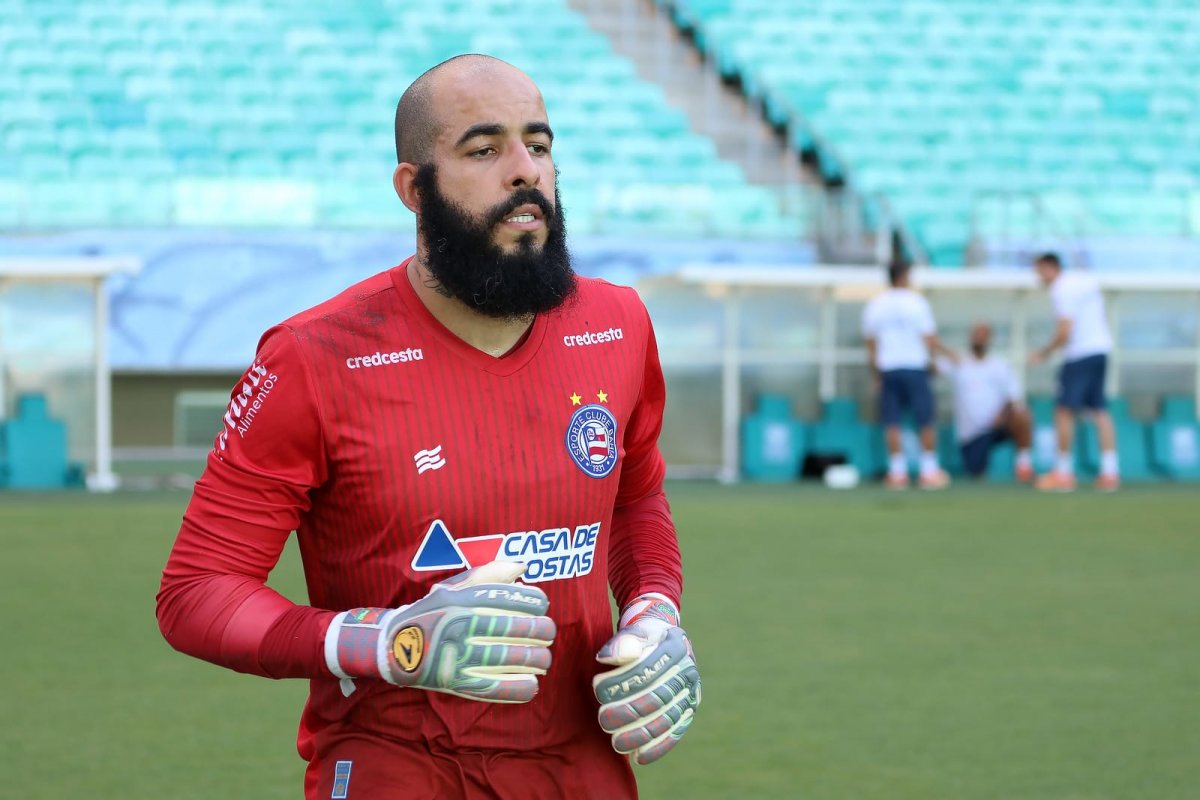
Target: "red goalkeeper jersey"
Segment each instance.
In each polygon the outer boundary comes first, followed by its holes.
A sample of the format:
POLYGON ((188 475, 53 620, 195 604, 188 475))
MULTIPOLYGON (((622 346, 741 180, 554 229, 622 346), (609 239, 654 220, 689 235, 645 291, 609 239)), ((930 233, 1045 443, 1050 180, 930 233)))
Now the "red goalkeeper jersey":
POLYGON ((322 732, 335 727, 417 744, 443 752, 552 750, 580 739, 608 741, 598 725, 590 680, 599 669, 594 653, 613 633, 608 584, 621 605, 644 592, 660 592, 678 601, 682 587, 679 551, 662 487, 664 467, 657 445, 664 403, 664 388, 651 323, 634 290, 579 277, 577 294, 560 308, 537 316, 524 340, 502 359, 484 354, 455 337, 428 312, 409 283, 405 265, 375 276, 265 333, 254 362, 234 389, 222 429, 185 515, 159 594, 159 624, 173 647, 216 663, 255 674, 313 679, 299 735, 301 754, 310 759, 322 732), (546 590, 558 629, 551 666, 534 701, 520 705, 488 704, 366 680, 347 698, 325 665, 322 637, 334 612, 360 606, 390 607, 415 602, 439 579, 497 558, 527 562, 523 580, 546 590), (311 606, 296 606, 263 585, 292 530, 297 533, 311 606))

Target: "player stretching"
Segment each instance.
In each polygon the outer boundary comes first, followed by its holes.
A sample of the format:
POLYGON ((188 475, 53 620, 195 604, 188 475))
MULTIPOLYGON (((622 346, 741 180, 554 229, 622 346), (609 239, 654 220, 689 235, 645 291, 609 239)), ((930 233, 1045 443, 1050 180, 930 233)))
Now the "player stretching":
POLYGON ((888 267, 890 288, 870 301, 863 311, 863 329, 870 367, 880 389, 880 417, 885 427, 889 459, 886 486, 893 489, 905 489, 909 486, 908 466, 902 447, 900 424, 903 411, 909 409, 919 430, 922 451, 920 456, 919 485, 925 489, 942 489, 949 485, 949 476, 940 466, 937 456, 934 424, 935 408, 930 383, 929 370, 931 350, 956 360, 956 354, 941 344, 936 334, 936 326, 927 300, 910 287, 910 270, 907 264, 897 262, 888 267))
POLYGON ((1118 460, 1113 423, 1107 408, 1104 389, 1108 357, 1112 344, 1106 316, 1104 298, 1096 278, 1085 273, 1064 271, 1059 257, 1052 252, 1036 258, 1035 268, 1042 283, 1048 287, 1057 322, 1054 336, 1046 346, 1030 355, 1030 364, 1044 363, 1059 347, 1064 348, 1064 360, 1059 373, 1059 388, 1055 412, 1058 454, 1054 469, 1037 480, 1036 488, 1046 491, 1070 491, 1076 488, 1073 449, 1076 416, 1086 412, 1094 419, 1101 447, 1100 473, 1095 484, 1100 491, 1115 491, 1119 486, 1118 460))
POLYGON ((570 264, 552 154, 553 136, 539 90, 523 72, 488 56, 463 56, 436 66, 408 87, 397 107, 395 191, 418 218, 416 256, 265 332, 253 364, 234 390, 222 430, 183 520, 157 599, 162 634, 178 650, 239 671, 272 677, 312 679, 298 737, 307 798, 629 798, 638 793, 626 752, 644 764, 665 755, 689 728, 701 688, 690 644, 680 626, 681 560, 663 483, 664 465, 657 445, 665 397, 654 335, 645 309, 633 290, 575 276, 570 264), (297 606, 263 585, 292 530, 297 531, 311 606, 297 606), (609 583, 623 612, 615 637, 608 599, 609 583))
POLYGON ((970 354, 955 363, 945 359, 939 360, 939 369, 950 377, 954 387, 955 415, 955 428, 965 472, 972 477, 979 478, 986 474, 991 452, 998 444, 1011 440, 1016 443, 1015 478, 1026 483, 1034 478, 1031 451, 1032 424, 1028 409, 1024 405, 1021 383, 1006 360, 989 354, 991 327, 979 322, 970 331, 970 354))

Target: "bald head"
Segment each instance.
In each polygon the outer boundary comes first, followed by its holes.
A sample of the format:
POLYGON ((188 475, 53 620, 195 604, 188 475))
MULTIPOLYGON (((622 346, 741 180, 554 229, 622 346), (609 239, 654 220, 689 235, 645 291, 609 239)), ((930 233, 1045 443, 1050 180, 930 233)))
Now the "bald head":
POLYGON ((442 123, 437 114, 438 94, 466 82, 475 84, 499 78, 522 79, 532 87, 532 80, 517 68, 497 58, 479 54, 466 54, 453 57, 429 69, 415 80, 403 94, 397 105, 395 119, 395 138, 398 163, 426 164, 431 162, 435 143, 442 130, 442 123))
POLYGON ((986 323, 977 323, 970 328, 969 339, 972 351, 977 355, 981 357, 989 350, 992 332, 991 326, 986 323))

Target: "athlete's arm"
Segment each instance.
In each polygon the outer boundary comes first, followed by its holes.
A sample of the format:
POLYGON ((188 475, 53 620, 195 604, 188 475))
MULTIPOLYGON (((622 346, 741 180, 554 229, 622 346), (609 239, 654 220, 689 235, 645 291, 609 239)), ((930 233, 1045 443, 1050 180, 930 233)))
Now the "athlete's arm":
POLYGON ((612 520, 609 563, 611 584, 618 607, 622 608, 637 597, 649 593, 663 594, 678 605, 682 592, 682 566, 675 528, 663 486, 665 467, 657 442, 661 430, 665 396, 665 388, 654 333, 647 318, 647 341, 643 381, 640 396, 628 423, 624 440, 625 456, 612 520))
POLYGON ((880 380, 880 373, 877 363, 877 339, 872 336, 865 339, 865 344, 867 355, 867 360, 868 368, 873 380, 877 382, 880 380))
POLYGON ((1030 364, 1038 364, 1047 360, 1057 350, 1065 345, 1069 340, 1072 328, 1072 319, 1065 317, 1060 317, 1057 321, 1054 336, 1048 344, 1030 355, 1029 360, 1030 364))
POLYGON ((223 428, 196 487, 165 569, 158 597, 157 615, 162 636, 179 651, 242 672, 276 678, 329 676, 323 652, 324 634, 335 613, 295 604, 264 585, 289 536, 309 507, 309 492, 326 479, 319 415, 308 369, 290 330, 277 327, 263 336, 255 362, 234 389, 223 428))
POLYGON ((957 363, 960 358, 959 354, 951 348, 945 345, 935 333, 924 336, 924 340, 929 352, 935 356, 941 356, 953 363, 957 363))

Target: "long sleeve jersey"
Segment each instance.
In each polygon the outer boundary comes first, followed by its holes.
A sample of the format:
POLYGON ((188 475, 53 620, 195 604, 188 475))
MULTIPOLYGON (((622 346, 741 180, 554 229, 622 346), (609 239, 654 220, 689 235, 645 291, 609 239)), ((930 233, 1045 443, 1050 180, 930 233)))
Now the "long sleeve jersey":
POLYGON ((620 606, 644 592, 659 592, 679 602, 682 586, 680 554, 662 483, 665 468, 657 446, 666 394, 649 315, 633 290, 579 277, 575 296, 557 310, 537 315, 523 343, 499 359, 465 344, 439 323, 415 294, 402 263, 264 333, 254 362, 234 388, 221 430, 187 510, 163 577, 158 603, 159 626, 172 647, 235 670, 273 677, 309 677, 312 686, 298 736, 302 756, 309 757, 312 740, 329 726, 352 726, 365 732, 447 748, 537 750, 598 732, 590 680, 599 668, 593 654, 612 632, 608 585, 620 606), (323 635, 336 611, 365 606, 392 607, 420 600, 437 580, 497 558, 527 563, 522 580, 545 589, 558 630, 551 669, 532 703, 518 705, 485 704, 374 681, 345 698, 324 662, 323 635), (296 605, 264 585, 292 530, 299 540, 310 605, 296 605))

